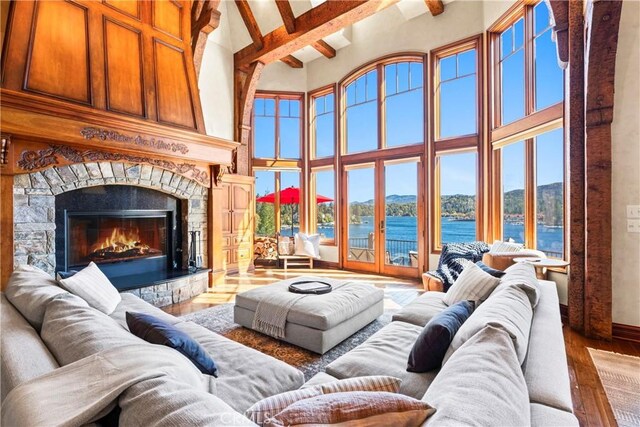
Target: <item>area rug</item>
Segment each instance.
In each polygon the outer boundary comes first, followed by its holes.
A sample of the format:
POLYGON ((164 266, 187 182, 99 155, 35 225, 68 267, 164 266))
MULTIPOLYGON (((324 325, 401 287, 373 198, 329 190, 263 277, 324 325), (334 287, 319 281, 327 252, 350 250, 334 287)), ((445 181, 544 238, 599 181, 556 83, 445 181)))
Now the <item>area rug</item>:
POLYGON ((620 427, 633 426, 640 426, 640 400, 639 396, 640 384, 640 358, 596 349, 588 348, 590 354, 604 388, 616 420, 620 427))
POLYGON ((225 304, 180 317, 183 321, 191 321, 233 340, 283 361, 303 371, 306 381, 325 368, 328 364, 365 341, 365 340, 390 322, 394 311, 388 310, 380 317, 323 355, 319 355, 291 344, 285 343, 263 334, 243 327, 233 322, 233 304, 225 304))

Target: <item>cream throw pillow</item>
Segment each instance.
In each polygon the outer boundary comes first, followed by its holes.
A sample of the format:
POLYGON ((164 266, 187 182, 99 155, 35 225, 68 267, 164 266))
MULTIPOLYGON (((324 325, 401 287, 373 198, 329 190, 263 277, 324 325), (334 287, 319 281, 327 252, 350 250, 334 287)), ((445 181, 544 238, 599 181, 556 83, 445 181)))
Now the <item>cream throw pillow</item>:
POLYGON ((523 249, 524 245, 519 243, 507 242, 496 240, 491 247, 489 252, 493 254, 498 253, 514 253, 519 252, 523 249))
POLYGON ((412 427, 421 425, 436 410, 425 402, 400 394, 385 392, 340 392, 308 398, 294 403, 281 412, 266 421, 265 426, 317 426, 324 425, 369 427, 379 426, 412 427))
POLYGON ((473 263, 469 263, 464 269, 460 275, 445 295, 443 299, 444 303, 450 306, 458 302, 466 300, 470 300, 475 302, 477 306, 487 298, 491 293, 500 283, 500 279, 492 276, 473 263))
POLYGON ((397 378, 388 376, 368 376, 364 377, 356 377, 342 380, 334 381, 307 388, 295 390, 268 397, 256 403, 245 412, 245 416, 259 425, 263 425, 267 418, 272 417, 296 402, 305 399, 326 394, 342 392, 359 391, 382 391, 394 393, 398 392, 400 388, 401 380, 397 378))
POLYGON ((60 280, 61 285, 70 292, 82 298, 92 307, 108 315, 112 313, 120 302, 121 298, 120 294, 94 262, 91 262, 88 266, 74 275, 66 279, 60 280))
POLYGON ((320 235, 316 234, 312 235, 308 235, 303 233, 297 233, 295 236, 295 255, 307 256, 315 258, 320 258, 319 253, 320 235))

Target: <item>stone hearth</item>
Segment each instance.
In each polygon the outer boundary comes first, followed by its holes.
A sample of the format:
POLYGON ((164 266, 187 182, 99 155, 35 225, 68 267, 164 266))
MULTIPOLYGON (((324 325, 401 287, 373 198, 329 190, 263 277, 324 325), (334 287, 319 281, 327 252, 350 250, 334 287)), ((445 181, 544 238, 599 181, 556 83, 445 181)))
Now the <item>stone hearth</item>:
MULTIPOLYGON (((183 245, 183 266, 187 265, 188 250, 189 244, 188 231, 201 231, 201 246, 203 259, 206 267, 207 253, 207 209, 208 189, 193 180, 173 172, 149 165, 132 164, 120 162, 100 162, 54 167, 42 171, 14 176, 14 266, 25 264, 35 265, 53 275, 56 269, 55 224, 55 195, 81 188, 108 185, 124 185, 145 187, 171 195, 188 202, 182 203, 183 245)), ((208 274, 201 273, 139 289, 127 290, 159 306, 183 301, 207 290, 208 274)))

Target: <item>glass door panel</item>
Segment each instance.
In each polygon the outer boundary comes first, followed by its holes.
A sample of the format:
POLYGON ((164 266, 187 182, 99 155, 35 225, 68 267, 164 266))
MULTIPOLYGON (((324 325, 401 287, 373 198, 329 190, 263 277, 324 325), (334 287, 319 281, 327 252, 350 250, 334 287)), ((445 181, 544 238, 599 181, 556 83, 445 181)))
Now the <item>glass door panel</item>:
POLYGON ((419 268, 419 229, 418 224, 419 168, 420 162, 416 159, 411 160, 389 161, 384 163, 384 197, 381 202, 384 206, 384 222, 380 223, 380 236, 384 245, 380 250, 384 250, 383 272, 392 272, 401 269, 419 268))
POLYGON ((373 164, 369 164, 347 169, 345 173, 347 194, 347 213, 346 262, 357 268, 364 268, 368 270, 374 268, 376 263, 376 230, 374 226, 376 224, 375 205, 375 168, 373 164))

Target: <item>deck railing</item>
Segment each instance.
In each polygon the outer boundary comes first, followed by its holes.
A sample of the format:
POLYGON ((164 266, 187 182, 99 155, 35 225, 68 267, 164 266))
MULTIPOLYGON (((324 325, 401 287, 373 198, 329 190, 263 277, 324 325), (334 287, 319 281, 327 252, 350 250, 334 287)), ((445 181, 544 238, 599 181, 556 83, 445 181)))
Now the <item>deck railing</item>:
MULTIPOLYGON (((385 251, 385 262, 392 265, 411 266, 412 256, 417 262, 417 241, 411 240, 387 239, 385 251)), ((349 239, 349 249, 357 249, 360 251, 352 251, 354 256, 351 257, 362 260, 362 250, 370 251, 372 256, 374 251, 374 242, 372 237, 358 237, 349 239)))

